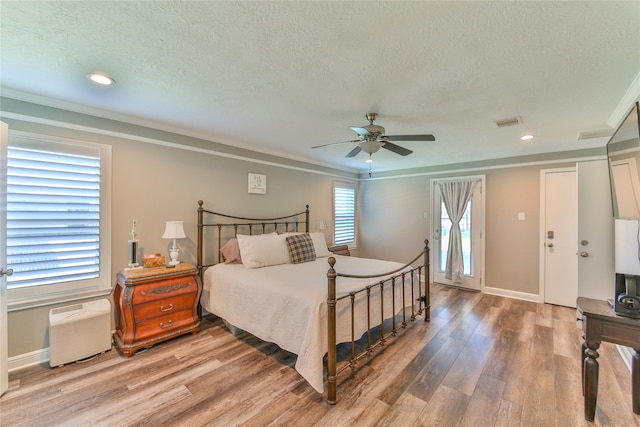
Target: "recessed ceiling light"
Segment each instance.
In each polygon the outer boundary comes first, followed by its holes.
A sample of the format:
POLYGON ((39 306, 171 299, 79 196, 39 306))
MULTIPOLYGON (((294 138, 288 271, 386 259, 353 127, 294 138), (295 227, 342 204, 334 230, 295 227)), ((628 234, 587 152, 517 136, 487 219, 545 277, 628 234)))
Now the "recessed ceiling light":
POLYGON ((88 77, 92 82, 102 85, 106 86, 111 85, 115 83, 114 79, 104 74, 98 73, 92 73, 88 75, 88 77))
POLYGON ((527 141, 531 140, 535 138, 535 135, 531 134, 526 134, 524 135, 523 135, 519 138, 523 141, 527 141))

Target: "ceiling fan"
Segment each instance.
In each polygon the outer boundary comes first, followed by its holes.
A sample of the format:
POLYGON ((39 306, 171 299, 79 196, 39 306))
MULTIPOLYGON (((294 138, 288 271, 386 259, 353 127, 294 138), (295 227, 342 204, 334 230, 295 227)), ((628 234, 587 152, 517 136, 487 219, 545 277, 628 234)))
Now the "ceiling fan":
POLYGON ((369 123, 367 126, 359 127, 351 126, 351 129, 358 134, 359 138, 355 140, 330 143, 312 147, 317 148, 346 143, 357 143, 358 145, 349 152, 345 157, 355 157, 361 150, 370 155, 377 152, 380 148, 384 148, 397 154, 404 156, 410 155, 413 151, 395 144, 392 142, 405 141, 435 141, 435 137, 431 134, 415 135, 386 135, 384 127, 372 123, 377 117, 378 113, 369 113, 365 116, 369 123))

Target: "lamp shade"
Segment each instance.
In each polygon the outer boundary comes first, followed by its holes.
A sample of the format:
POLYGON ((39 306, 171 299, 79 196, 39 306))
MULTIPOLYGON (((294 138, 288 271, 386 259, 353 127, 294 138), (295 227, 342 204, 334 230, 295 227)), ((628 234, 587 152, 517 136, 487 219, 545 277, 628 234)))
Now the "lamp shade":
POLYGON ((640 219, 615 219, 615 273, 640 276, 640 219))
POLYGON ((183 221, 167 221, 165 230, 162 238, 167 239, 178 239, 186 237, 183 226, 183 221))

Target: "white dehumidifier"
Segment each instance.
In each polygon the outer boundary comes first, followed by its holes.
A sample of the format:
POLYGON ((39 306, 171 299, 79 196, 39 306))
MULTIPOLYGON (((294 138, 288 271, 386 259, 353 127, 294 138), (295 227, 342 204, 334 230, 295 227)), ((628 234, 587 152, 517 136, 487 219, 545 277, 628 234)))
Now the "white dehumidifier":
POLYGON ((110 315, 111 307, 110 302, 106 299, 102 299, 68 306, 51 309, 49 313, 49 331, 50 363, 51 367, 61 366, 65 364, 83 359, 111 349, 111 319, 110 315))

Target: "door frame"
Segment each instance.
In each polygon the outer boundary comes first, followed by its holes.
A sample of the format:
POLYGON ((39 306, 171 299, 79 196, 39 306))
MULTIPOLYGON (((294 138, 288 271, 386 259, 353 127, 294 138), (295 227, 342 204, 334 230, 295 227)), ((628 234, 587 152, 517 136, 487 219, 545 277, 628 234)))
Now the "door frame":
MULTIPOLYGON (((434 242, 431 249, 430 260, 430 264, 439 268, 436 262, 436 253, 435 242, 439 241, 439 235, 437 239, 435 229, 437 219, 434 214, 435 208, 435 202, 437 189, 436 184, 442 181, 450 181, 476 179, 481 187, 481 193, 482 211, 480 214, 480 223, 481 227, 480 234, 480 241, 478 244, 481 257, 478 265, 480 286, 479 291, 484 293, 485 283, 485 241, 486 219, 486 175, 472 175, 468 176, 462 176, 431 178, 430 183, 431 198, 430 205, 430 214, 431 218, 430 235, 431 242, 434 242)), ((435 268, 430 268, 430 283, 435 282, 435 268)), ((439 224, 436 226, 439 228, 439 224)))
MULTIPOLYGON (((0 237, 0 256, 0 268, 7 270, 6 259, 6 193, 7 183, 6 179, 7 161, 8 135, 8 126, 5 122, 0 122, 0 237)), ((0 276, 0 397, 8 388, 8 336, 7 291, 6 275, 0 276)))

